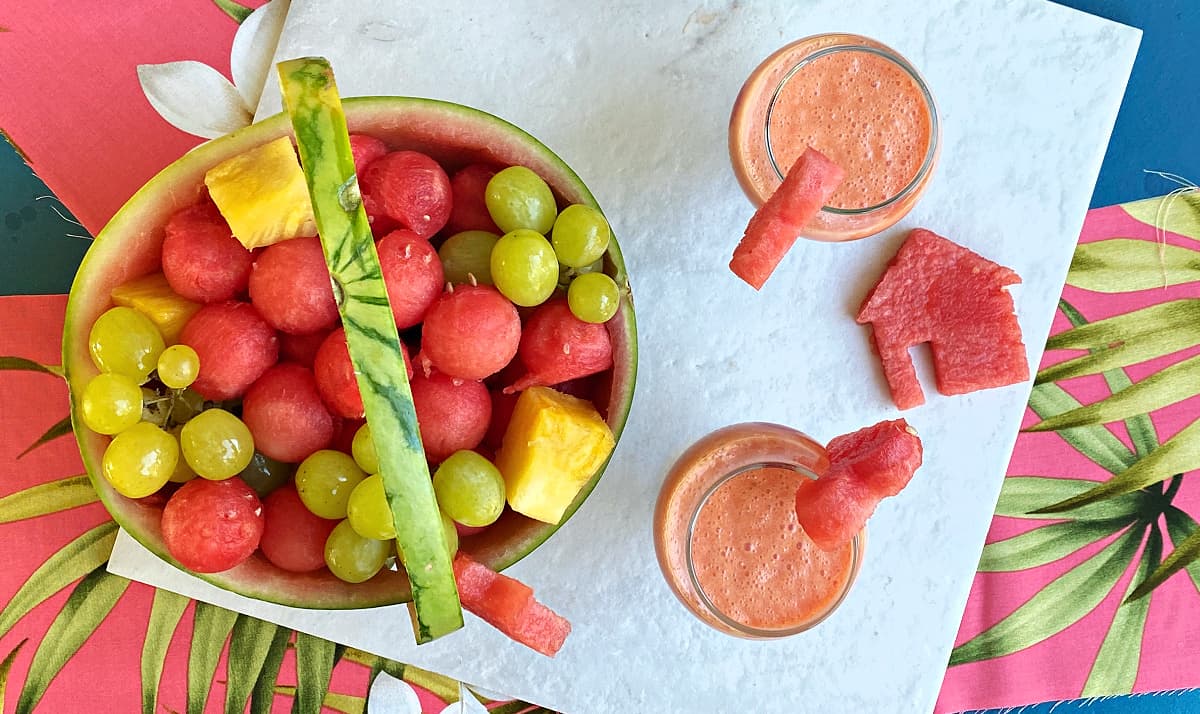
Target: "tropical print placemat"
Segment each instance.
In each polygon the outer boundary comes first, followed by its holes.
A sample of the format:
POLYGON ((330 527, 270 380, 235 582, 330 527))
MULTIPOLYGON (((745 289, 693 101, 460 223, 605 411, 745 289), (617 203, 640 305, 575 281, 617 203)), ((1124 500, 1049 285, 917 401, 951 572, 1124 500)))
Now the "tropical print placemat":
POLYGON ((1191 662, 1200 628, 1200 535, 1195 518, 1200 516, 1200 487, 1184 477, 1200 465, 1200 291, 1200 195, 1185 180, 1170 176, 1182 185, 1168 196, 1089 212, 1036 383, 951 660, 938 708, 945 711, 1198 686, 1200 677, 1191 662))

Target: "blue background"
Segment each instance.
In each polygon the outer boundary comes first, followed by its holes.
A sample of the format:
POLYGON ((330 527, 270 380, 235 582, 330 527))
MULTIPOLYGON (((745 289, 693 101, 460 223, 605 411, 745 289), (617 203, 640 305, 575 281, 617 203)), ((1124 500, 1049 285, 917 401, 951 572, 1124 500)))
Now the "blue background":
MULTIPOLYGON (((1059 0, 1061 4, 1141 28, 1144 35, 1130 83, 1092 201, 1093 208, 1166 193, 1174 186, 1161 178, 1144 173, 1143 169, 1163 170, 1200 181, 1200 142, 1196 138, 1200 115, 1200 0, 1059 0)), ((0 239, 4 244, 0 269, 0 294, 51 294, 67 292, 74 270, 88 245, 87 240, 67 235, 86 235, 27 168, 7 143, 0 141, 0 239)), ((1037 714, 1083 712, 1090 714, 1171 714, 1200 711, 1200 690, 1184 693, 1121 697, 1097 701, 1039 705, 1023 709, 1021 714, 1037 714)))

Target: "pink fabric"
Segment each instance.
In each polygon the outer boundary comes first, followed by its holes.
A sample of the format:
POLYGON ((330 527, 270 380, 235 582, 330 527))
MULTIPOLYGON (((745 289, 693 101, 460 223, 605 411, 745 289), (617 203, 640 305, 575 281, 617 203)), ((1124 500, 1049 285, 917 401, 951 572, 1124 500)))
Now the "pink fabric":
MULTIPOLYGON (((952 712, 969 709, 1017 706, 1037 701, 1079 698, 1096 654, 1106 634, 1132 574, 1131 567, 1097 609, 1062 632, 1024 650, 998 659, 955 666, 948 670, 936 712, 952 712)), ((1200 674, 1182 654, 1186 644, 1200 639, 1200 597, 1188 576, 1180 572, 1154 591, 1143 638, 1141 662, 1133 692, 1144 692, 1200 686, 1200 674)), ((1031 570, 1008 573, 982 573, 976 576, 956 644, 962 644, 1008 615, 1050 581, 1104 547, 1112 537, 1056 562, 1031 570)), ((1008 471, 1009 476, 1031 475, 1103 480, 1110 475, 1063 441, 1056 433, 1023 433, 1018 440, 1008 471)), ((1198 296, 1196 284, 1115 295, 1095 293, 1067 286, 1063 297, 1092 322, 1177 298, 1198 296)), ((1135 220, 1118 205, 1089 212, 1080 243, 1122 237, 1156 240, 1154 227, 1135 220)), ((1200 415, 1200 396, 1195 396, 1152 415, 1161 444, 1200 415)), ((1059 383, 1085 405, 1110 394, 1099 375, 1059 383)), ((989 533, 988 543, 1009 538, 1047 522, 997 517, 989 533)), ((1126 369, 1133 382, 1200 352, 1194 348, 1126 369)), ((1200 484, 1186 478, 1173 503, 1193 515, 1200 506, 1200 484)), ((1042 368, 1082 353, 1059 351, 1045 353, 1042 368)), ((1168 243, 1196 249, 1196 241, 1169 233, 1168 243)), ((1052 335, 1071 326, 1061 313, 1055 319, 1052 335)), ((1109 425, 1123 443, 1130 443, 1123 424, 1109 425)), ((1023 427, 1040 421, 1028 410, 1023 427)))

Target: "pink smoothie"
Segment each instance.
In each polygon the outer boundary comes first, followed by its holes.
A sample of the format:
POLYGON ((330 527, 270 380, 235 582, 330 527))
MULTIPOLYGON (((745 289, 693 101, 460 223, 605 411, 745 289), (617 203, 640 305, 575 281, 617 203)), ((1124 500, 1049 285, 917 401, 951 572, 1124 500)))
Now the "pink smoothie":
POLYGON ((771 147, 781 168, 791 166, 807 146, 812 146, 845 169, 846 178, 830 200, 831 207, 857 209, 878 205, 899 194, 917 175, 929 148, 932 133, 928 106, 912 77, 889 59, 864 51, 838 51, 815 59, 800 69, 781 89, 770 118, 771 147))
POLYGON ((780 172, 785 174, 807 147, 813 147, 844 168, 847 176, 826 207, 858 211, 849 215, 822 211, 804 236, 821 240, 849 240, 880 232, 907 214, 925 189, 937 157, 936 110, 920 78, 904 59, 885 46, 861 36, 834 34, 807 38, 786 46, 764 61, 745 83, 735 105, 730 124, 730 155, 740 183, 755 203, 762 204, 781 184, 780 172))
POLYGON ((819 617, 841 596, 851 575, 853 556, 850 542, 830 553, 815 546, 798 526, 794 506, 795 493, 807 477, 791 469, 767 466, 740 474, 718 486, 700 509, 691 540, 691 558, 697 582, 714 607, 734 621, 756 629, 781 630, 793 628, 819 617))

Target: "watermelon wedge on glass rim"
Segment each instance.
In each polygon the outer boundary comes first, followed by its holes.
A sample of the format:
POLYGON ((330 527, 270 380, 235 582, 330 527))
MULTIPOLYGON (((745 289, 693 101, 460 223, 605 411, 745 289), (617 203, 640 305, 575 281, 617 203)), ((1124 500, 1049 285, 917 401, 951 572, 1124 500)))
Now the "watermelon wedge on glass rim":
MULTIPOLYGON (((110 439, 90 431, 78 417, 83 386, 98 373, 89 356, 88 333, 95 319, 112 305, 110 290, 137 278, 158 272, 165 224, 173 213, 197 203, 203 195, 205 173, 215 165, 292 133, 287 117, 279 115, 195 148, 144 185, 99 233, 80 267, 70 293, 63 342, 63 363, 71 390, 74 430, 88 474, 113 518, 147 549, 178 566, 165 547, 160 526, 161 504, 135 501, 118 494, 101 475, 101 457, 110 439)), ((560 159, 530 135, 501 119, 468 107, 434 100, 394 97, 345 99, 344 106, 349 131, 378 138, 392 150, 414 150, 430 156, 450 172, 470 164, 521 165, 532 169, 550 185, 560 208, 576 202, 599 207, 580 178, 560 159)), ((364 608, 410 601, 411 589, 402 572, 385 569, 365 583, 347 584, 326 571, 294 574, 275 567, 258 553, 230 571, 196 575, 217 586, 248 597, 298 607, 325 609, 364 608)), ((558 524, 542 523, 508 511, 486 531, 462 540, 460 551, 493 569, 502 570, 537 548, 581 505, 604 471, 602 466, 591 476, 558 524)), ((602 378, 593 401, 615 435, 619 437, 630 409, 636 372, 636 330, 631 300, 624 299, 616 316, 606 324, 614 347, 614 366, 602 378)), ((604 258, 604 269, 628 296, 628 280, 619 246, 613 240, 604 258)))

